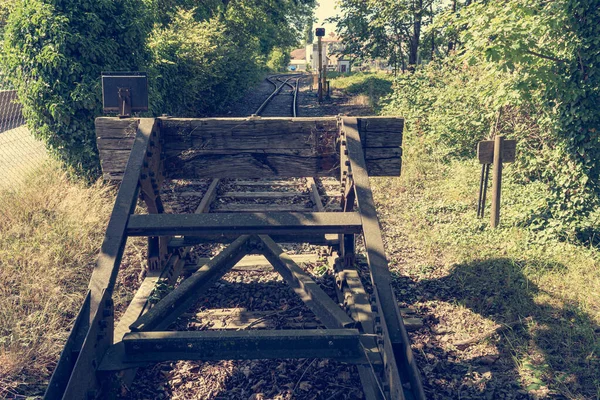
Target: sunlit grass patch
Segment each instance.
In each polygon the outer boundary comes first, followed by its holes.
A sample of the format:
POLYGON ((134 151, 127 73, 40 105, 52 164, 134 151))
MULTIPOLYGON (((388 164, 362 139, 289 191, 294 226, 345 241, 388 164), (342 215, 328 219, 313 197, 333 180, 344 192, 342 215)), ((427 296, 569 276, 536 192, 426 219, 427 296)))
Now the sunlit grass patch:
MULTIPOLYGON (((410 140, 405 146, 402 178, 372 179, 392 270, 414 286, 414 291, 407 291, 400 284, 398 297, 404 305, 415 307, 433 315, 460 315, 448 333, 432 333, 438 347, 450 358, 462 357, 463 351, 474 352, 492 345, 501 356, 498 365, 512 365, 512 373, 502 379, 513 380, 520 390, 541 397, 561 396, 574 399, 597 398, 600 392, 600 255, 598 249, 573 242, 555 240, 539 236, 538 232, 515 225, 519 215, 543 192, 543 188, 530 187, 526 190, 507 179, 504 187, 500 230, 489 229, 489 197, 486 218, 479 220, 476 216, 476 202, 481 168, 475 161, 445 162, 411 149, 410 140), (500 327, 464 350, 455 348, 465 337, 490 328, 490 324, 500 327)), ((451 322, 444 319, 431 322, 432 329, 442 329, 451 322)), ((490 382, 499 378, 493 367, 490 382)), ((482 394, 488 381, 482 380, 482 394)))
POLYGON ((0 337, 0 397, 17 394, 39 393, 45 386, 57 360, 74 318, 81 305, 112 205, 113 193, 108 187, 98 184, 90 186, 70 179, 55 162, 48 162, 23 179, 22 184, 0 192, 0 238, 0 337))

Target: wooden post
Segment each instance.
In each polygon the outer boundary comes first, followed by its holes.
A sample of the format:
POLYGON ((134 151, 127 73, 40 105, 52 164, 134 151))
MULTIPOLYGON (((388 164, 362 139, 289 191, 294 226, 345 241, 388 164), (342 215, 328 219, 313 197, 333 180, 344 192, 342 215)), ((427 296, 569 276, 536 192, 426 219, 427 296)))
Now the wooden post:
POLYGON ((504 137, 501 135, 495 136, 494 146, 493 169, 492 203, 491 208, 491 227, 495 229, 498 225, 500 220, 501 185, 502 181, 502 154, 504 141, 504 137))
POLYGON ((318 95, 318 100, 320 104, 323 100, 323 95, 324 85, 322 84, 323 70, 323 64, 322 43, 322 37, 318 35, 318 62, 319 70, 318 68, 319 74, 318 95))

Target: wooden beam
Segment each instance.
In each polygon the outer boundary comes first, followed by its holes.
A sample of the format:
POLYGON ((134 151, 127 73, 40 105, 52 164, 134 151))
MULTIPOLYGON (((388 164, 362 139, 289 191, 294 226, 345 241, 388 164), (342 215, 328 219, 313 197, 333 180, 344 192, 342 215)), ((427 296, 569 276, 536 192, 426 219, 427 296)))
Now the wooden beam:
MULTIPOLYGON (((197 177, 228 178, 302 177, 311 176, 335 176, 339 168, 339 158, 335 150, 335 142, 337 135, 337 118, 324 118, 194 119, 160 118, 161 130, 165 137, 164 149, 165 163, 170 177, 191 179, 197 177)), ((362 117, 361 122, 361 134, 365 142, 364 146, 369 171, 372 176, 398 175, 399 171, 400 146, 402 138, 403 120, 396 118, 382 118, 362 117)), ((119 179, 125 169, 133 141, 131 121, 114 118, 98 118, 96 122, 97 140, 104 175, 110 179, 119 179)))
POLYGON ((235 360, 297 358, 326 358, 351 363, 366 363, 364 353, 360 345, 360 333, 354 329, 320 329, 304 330, 266 330, 218 331, 193 331, 175 332, 171 331, 130 333, 126 335, 121 346, 113 346, 103 360, 99 369, 103 371, 118 370, 147 363, 182 360, 235 360))
MULTIPOLYGON (((232 271, 239 270, 246 270, 247 267, 272 267, 271 263, 262 255, 249 255, 246 256, 232 268, 232 271)), ((301 255, 291 255, 292 260, 298 264, 307 263, 315 263, 319 260, 319 256, 316 254, 303 254, 301 255)), ((185 265, 185 273, 192 273, 198 270, 203 265, 209 262, 211 258, 199 258, 196 264, 185 265)))
POLYGON ((353 327, 355 323, 323 290, 319 285, 315 282, 268 236, 264 235, 259 236, 263 243, 263 254, 303 301, 328 329, 353 327))
MULTIPOLYGON (((191 179, 200 177, 217 178, 260 178, 320 176, 335 176, 339 166, 337 154, 333 153, 304 150, 268 148, 257 150, 247 150, 225 149, 217 150, 189 149, 176 152, 168 152, 165 164, 167 176, 176 179, 191 179)), ((386 156, 376 155, 374 160, 381 158, 385 159, 386 156)))
POLYGON ((222 213, 200 214, 174 214, 131 215, 127 227, 127 235, 134 236, 194 235, 215 234, 219 235, 236 234, 283 234, 288 235, 340 233, 359 233, 361 229, 361 219, 358 213, 312 213, 256 213, 240 214, 222 213))
POLYGON ((278 212, 276 213, 291 212, 298 213, 311 212, 313 208, 306 204, 223 204, 213 210, 216 213, 262 213, 266 212, 271 213, 278 212))
POLYGON ((220 197, 222 198, 226 197, 230 198, 245 199, 270 199, 285 198, 304 197, 308 196, 304 192, 292 191, 284 192, 280 191, 278 192, 227 192, 223 193, 220 197))

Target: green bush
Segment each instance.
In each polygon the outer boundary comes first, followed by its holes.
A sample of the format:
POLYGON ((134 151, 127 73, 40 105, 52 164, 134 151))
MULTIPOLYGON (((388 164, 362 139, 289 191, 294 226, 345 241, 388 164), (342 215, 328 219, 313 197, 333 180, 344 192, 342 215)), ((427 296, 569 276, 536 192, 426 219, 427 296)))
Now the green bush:
POLYGON ((142 0, 124 0, 120 1, 104 0, 23 0, 12 12, 8 19, 5 34, 2 64, 17 89, 29 127, 36 136, 45 141, 52 152, 81 175, 94 176, 100 171, 95 143, 94 120, 101 112, 101 100, 100 73, 105 70, 139 70, 147 63, 145 42, 149 28, 144 13, 144 4, 142 0))
POLYGON ((496 133, 518 140, 518 161, 511 170, 510 179, 523 186, 537 181, 545 191, 522 218, 520 223, 548 234, 569 237, 592 231, 590 215, 599 205, 600 143, 598 135, 600 128, 600 75, 595 67, 600 60, 597 44, 600 36, 600 0, 561 0, 553 2, 508 0, 503 3, 474 3, 462 10, 459 18, 453 23, 461 33, 461 49, 456 55, 420 68, 413 74, 399 77, 387 112, 407 116, 409 137, 419 138, 411 144, 423 145, 443 159, 475 157, 476 142, 496 133))
POLYGON ((228 33, 226 25, 218 16, 207 21, 199 22, 194 18, 194 10, 179 10, 169 25, 164 27, 156 26, 149 39, 149 46, 153 59, 151 70, 152 84, 154 90, 152 107, 155 113, 192 117, 196 117, 215 110, 241 95, 246 88, 258 78, 260 70, 254 57, 257 53, 233 41, 228 33))
POLYGON ((291 59, 290 49, 276 47, 272 51, 270 55, 266 65, 270 70, 278 72, 286 71, 291 59))

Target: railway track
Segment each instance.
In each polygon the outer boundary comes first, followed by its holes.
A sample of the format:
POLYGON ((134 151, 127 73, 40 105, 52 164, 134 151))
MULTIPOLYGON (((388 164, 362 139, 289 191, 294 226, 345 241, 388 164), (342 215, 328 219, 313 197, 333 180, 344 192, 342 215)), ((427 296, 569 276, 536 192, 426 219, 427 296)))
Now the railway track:
POLYGON ((277 117, 288 116, 297 117, 298 107, 298 97, 300 82, 304 77, 303 75, 276 75, 267 78, 267 81, 273 85, 274 89, 270 96, 266 99, 256 111, 254 115, 268 117, 277 117))
MULTIPOLYGON (((267 78, 275 89, 254 114, 246 119, 181 121, 173 118, 137 121, 136 136, 127 164, 121 166, 121 187, 88 295, 46 394, 46 398, 100 398, 119 391, 115 386, 130 386, 138 368, 162 361, 182 360, 329 358, 359 378, 364 396, 367 400, 425 399, 404 326, 393 292, 367 176, 393 174, 400 154, 385 147, 367 148, 361 141, 381 142, 390 130, 398 132, 399 120, 355 119, 292 120, 264 118, 297 116, 301 75, 279 75, 267 78), (148 273, 127 310, 115 321, 110 294, 127 236, 148 236, 148 273), (132 215, 138 189, 151 215, 132 215), (310 146, 316 160, 307 162, 304 150, 292 150, 295 142, 299 148, 310 146), (315 266, 331 272, 317 283, 313 274, 315 266), (339 167, 331 166, 322 153, 330 154, 339 167), (356 235, 362 235, 362 251, 357 250, 356 235), (181 150, 190 146, 201 158, 181 150), (267 292, 254 290, 258 279, 267 292), (163 179, 170 168, 173 179, 163 179), (164 214, 165 208, 181 215, 164 214), (219 162, 210 161, 217 151, 219 162), (213 175, 212 180, 194 178, 213 175), (204 300, 197 304, 202 291, 204 300)), ((99 142, 100 153, 113 158, 103 161, 103 169, 113 174, 114 144, 124 142, 115 132, 124 131, 127 121, 104 118, 96 122, 100 135, 112 144, 99 142)))

